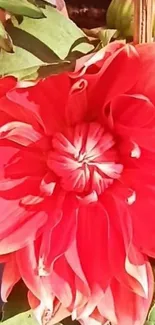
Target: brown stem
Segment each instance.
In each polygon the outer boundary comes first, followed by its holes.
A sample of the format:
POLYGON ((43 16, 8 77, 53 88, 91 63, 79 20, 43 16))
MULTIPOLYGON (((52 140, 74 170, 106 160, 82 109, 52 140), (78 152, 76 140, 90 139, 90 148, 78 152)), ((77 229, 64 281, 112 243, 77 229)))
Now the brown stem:
POLYGON ((151 42, 152 40, 152 34, 153 14, 153 8, 154 0, 134 0, 134 4, 135 8, 134 13, 134 43, 140 43, 151 42))

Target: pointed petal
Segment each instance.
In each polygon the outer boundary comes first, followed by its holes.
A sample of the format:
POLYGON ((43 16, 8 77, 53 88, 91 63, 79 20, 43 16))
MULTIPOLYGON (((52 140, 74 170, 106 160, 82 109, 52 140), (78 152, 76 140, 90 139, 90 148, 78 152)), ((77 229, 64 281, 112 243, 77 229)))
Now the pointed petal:
MULTIPOLYGON (((68 263, 72 269, 75 275, 75 284, 76 290, 75 299, 73 305, 73 307, 75 310, 84 306, 88 300, 91 294, 90 288, 86 278, 83 271, 79 255, 78 256, 77 243, 76 238, 71 244, 65 254, 66 260, 67 258, 68 263)), ((81 310, 80 313, 81 315, 81 310)))
POLYGON ((7 123, 0 127, 0 139, 6 139, 10 141, 12 141, 20 145, 25 146, 31 146, 34 144, 42 150, 44 150, 48 148, 46 139, 42 137, 44 136, 43 135, 35 130, 32 125, 26 123, 14 121, 12 122, 7 123), (44 143, 44 147, 43 145, 44 143))
POLYGON ((79 277, 86 286, 87 287, 88 294, 89 292, 89 286, 87 280, 85 276, 82 268, 80 259, 77 248, 77 243, 76 238, 71 244, 68 249, 65 253, 66 258, 69 264, 73 270, 75 274, 79 277))
POLYGON ((9 258, 4 267, 3 276, 2 275, 1 292, 1 297, 4 302, 7 302, 7 299, 15 284, 19 281, 21 277, 19 272, 16 260, 15 254, 12 254, 8 255, 8 259, 9 258))
MULTIPOLYGON (((52 221, 53 225, 49 228, 49 224, 47 225, 47 229, 43 236, 40 254, 40 256, 44 258, 44 262, 45 266, 53 268, 54 263, 57 259, 59 257, 65 253, 71 244, 75 237, 76 225, 77 205, 77 201, 74 195, 70 195, 72 194, 66 196, 62 204, 62 205, 57 204, 57 208, 55 211, 55 222, 52 221), (58 238, 62 238, 59 242, 58 238), (52 251, 51 249, 52 246, 52 251)), ((55 202, 60 199, 61 193, 59 192, 57 197, 55 197, 55 202)), ((54 211, 53 209, 52 220, 54 217, 54 211)))
POLYGON ((3 203, 3 220, 1 220, 0 235, 0 254, 6 254, 15 251, 25 246, 30 242, 36 238, 38 232, 47 221, 47 216, 46 212, 40 211, 41 212, 36 211, 35 213, 30 210, 29 212, 23 208, 18 205, 18 202, 9 201, 5 201, 1 199, 1 207, 3 203), (11 204, 9 208, 8 202, 11 204), (14 207, 13 205, 14 202, 14 207))
POLYGON ((89 317, 85 318, 79 319, 80 324, 83 325, 102 325, 103 323, 104 322, 99 322, 99 321, 92 317, 89 317))
POLYGON ((75 284, 74 280, 75 276, 64 256, 61 256, 61 257, 57 259, 54 265, 53 271, 49 275, 42 278, 43 285, 47 288, 47 290, 55 295, 65 308, 69 307, 72 303, 74 296, 75 288, 75 284))
POLYGON ((38 267, 36 250, 37 248, 38 242, 35 242, 35 243, 31 241, 29 245, 22 249, 16 252, 17 266, 18 264, 19 271, 22 278, 26 285, 35 297, 42 301, 43 304, 48 307, 51 308, 51 307, 53 303, 53 298, 52 293, 50 296, 48 291, 44 288, 41 278, 38 273, 38 267), (27 261, 26 263, 24 262, 27 261))
POLYGON ((62 320, 68 317, 71 313, 65 308, 64 308, 62 304, 57 304, 59 305, 55 307, 57 308, 52 307, 52 309, 47 309, 45 305, 41 303, 40 305, 33 310, 35 316, 37 320, 40 325, 44 324, 53 325, 58 323, 62 320))
POLYGON ((117 317, 115 311, 115 303, 113 295, 110 287, 108 287, 104 294, 104 295, 97 306, 100 313, 103 316, 111 322, 111 323, 116 324, 117 324, 117 317))
POLYGON ((115 311, 117 316, 117 320, 119 325, 143 325, 145 322, 146 317, 152 300, 153 290, 153 276, 151 268, 149 264, 149 262, 147 266, 148 279, 148 283, 149 295, 147 299, 135 294, 127 289, 116 281, 114 280, 111 286, 111 289, 113 294, 115 305, 115 311))
POLYGON ((107 211, 109 218, 109 232, 108 253, 108 257, 113 276, 121 283, 125 285, 128 289, 134 292, 143 297, 147 297, 147 288, 146 283, 147 281, 145 265, 146 262, 142 254, 136 250, 132 244, 133 240, 132 217, 128 209, 128 205, 124 201, 117 197, 110 195, 104 194, 102 202, 107 211))
MULTIPOLYGON (((32 124, 34 127, 39 128, 39 121, 37 121, 37 119, 34 113, 35 112, 30 111, 30 109, 27 109, 27 110, 21 105, 22 101, 22 98, 20 99, 18 103, 8 98, 12 96, 9 96, 7 93, 6 96, 1 97, 0 100, 0 111, 6 114, 10 117, 16 120, 17 121, 23 121, 23 122, 32 124)), ((16 92, 16 90, 12 90, 15 92, 16 92)), ((10 92, 11 94, 11 91, 10 92)))
POLYGON ((81 206, 78 216, 77 239, 77 247, 78 253, 83 271, 91 289, 92 289, 98 286, 104 291, 107 286, 111 277, 110 273, 107 253, 108 237, 108 223, 107 216, 103 207, 100 203, 93 203, 85 206, 81 206), (86 238, 86 233, 87 235, 87 241, 86 238))
POLYGON ((40 302, 33 294, 29 289, 28 293, 27 297, 28 295, 28 301, 31 308, 32 309, 34 309, 38 307, 40 303, 40 302))

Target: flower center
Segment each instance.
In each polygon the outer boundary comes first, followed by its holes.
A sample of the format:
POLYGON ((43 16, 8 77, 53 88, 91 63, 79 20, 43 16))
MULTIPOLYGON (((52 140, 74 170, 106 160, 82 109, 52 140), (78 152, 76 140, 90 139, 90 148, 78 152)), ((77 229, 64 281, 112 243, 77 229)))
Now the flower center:
POLYGON ((60 133, 55 134, 52 140, 52 151, 50 151, 48 158, 48 165, 56 175, 60 177, 61 186, 68 191, 75 191, 79 193, 89 193, 95 190, 99 196, 110 184, 112 184, 114 179, 118 179, 123 169, 123 165, 119 163, 115 141, 111 133, 105 131, 103 127, 98 123, 93 122, 88 124, 86 123, 80 124, 72 128, 68 128, 64 134, 60 133))

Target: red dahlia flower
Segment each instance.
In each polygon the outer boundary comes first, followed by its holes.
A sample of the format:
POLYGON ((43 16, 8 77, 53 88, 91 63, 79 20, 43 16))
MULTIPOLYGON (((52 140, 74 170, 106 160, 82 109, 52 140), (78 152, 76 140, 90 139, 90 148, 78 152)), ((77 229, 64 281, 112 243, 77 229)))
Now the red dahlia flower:
POLYGON ((73 318, 80 320, 82 324, 97 325, 109 321, 113 324, 124 325, 143 325, 152 298, 153 284, 152 271, 146 256, 155 256, 155 107, 154 75, 155 59, 155 44, 135 47, 114 43, 78 65, 76 73, 71 75, 65 74, 50 77, 29 88, 19 88, 13 78, 1 78, 0 89, 0 205, 0 246, 1 260, 6 262, 3 278, 2 297, 6 299, 12 287, 21 276, 29 289, 29 300, 32 307, 36 309, 36 313, 39 319, 42 311, 48 309, 47 317, 52 316, 51 324, 71 313, 73 318))

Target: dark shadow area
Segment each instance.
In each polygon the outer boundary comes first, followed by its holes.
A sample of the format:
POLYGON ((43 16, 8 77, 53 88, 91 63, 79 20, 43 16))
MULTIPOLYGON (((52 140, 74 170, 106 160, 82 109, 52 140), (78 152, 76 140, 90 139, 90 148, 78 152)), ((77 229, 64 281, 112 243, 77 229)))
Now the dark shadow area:
POLYGON ((9 294, 8 302, 4 304, 3 303, 2 314, 2 320, 4 321, 23 312, 25 312, 29 310, 30 308, 27 298, 27 293, 28 291, 23 281, 19 281, 14 287, 10 295, 9 294))
POLYGON ((111 1, 112 0, 66 0, 66 3, 70 18, 80 27, 83 28, 93 28, 103 26, 106 24, 106 11, 111 1))
POLYGON ((75 320, 74 322, 71 318, 72 317, 68 317, 66 318, 60 322, 64 325, 80 325, 80 323, 79 322, 75 320))
POLYGON ((88 7, 93 7, 107 9, 107 8, 109 5, 111 1, 112 0, 65 0, 67 6, 68 5, 69 5, 73 7, 73 8, 76 7, 85 7, 83 6, 90 8, 88 7))

